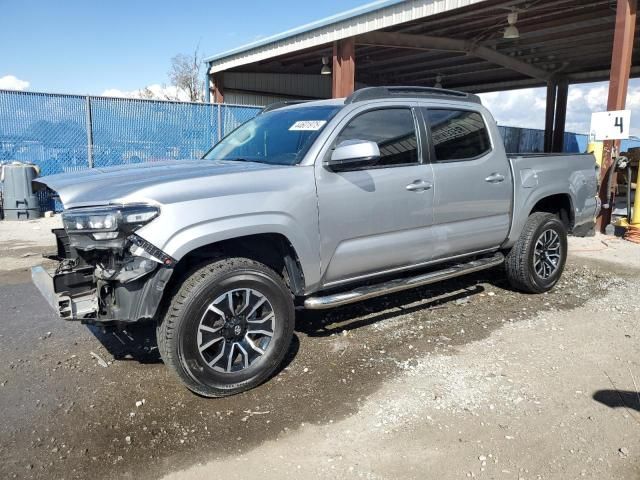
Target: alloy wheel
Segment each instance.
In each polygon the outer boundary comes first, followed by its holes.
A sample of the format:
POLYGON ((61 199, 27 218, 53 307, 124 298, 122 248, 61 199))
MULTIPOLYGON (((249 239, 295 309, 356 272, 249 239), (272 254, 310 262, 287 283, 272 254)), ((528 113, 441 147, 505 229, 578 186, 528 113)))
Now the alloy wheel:
POLYGON ((548 229, 541 234, 535 244, 534 253, 534 269, 539 278, 546 280, 552 276, 559 268, 561 257, 561 242, 559 234, 554 229, 548 229))
POLYGON ((274 334, 276 318, 272 305, 265 296, 256 290, 248 288, 230 290, 217 297, 206 309, 198 325, 197 340, 197 347, 204 362, 212 369, 224 373, 238 372, 245 369, 258 362, 268 349, 274 334))

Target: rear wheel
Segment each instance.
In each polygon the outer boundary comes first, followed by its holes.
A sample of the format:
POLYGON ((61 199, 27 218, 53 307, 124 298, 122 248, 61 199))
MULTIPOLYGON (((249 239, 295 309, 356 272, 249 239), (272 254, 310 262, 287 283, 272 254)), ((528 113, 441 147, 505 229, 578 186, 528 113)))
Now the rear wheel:
POLYGON ((202 396, 217 397, 230 395, 250 389, 265 381, 280 365, 288 349, 293 335, 294 315, 292 296, 281 277, 268 267, 256 261, 244 258, 224 258, 201 266, 188 276, 172 300, 165 317, 158 327, 158 341, 163 361, 171 367, 188 388, 202 396))
POLYGON ((559 280, 565 265, 567 254, 567 233, 563 222, 555 215, 543 212, 536 212, 530 215, 517 242, 508 254, 505 261, 507 276, 510 283, 514 288, 529 293, 543 293, 553 288, 559 280))

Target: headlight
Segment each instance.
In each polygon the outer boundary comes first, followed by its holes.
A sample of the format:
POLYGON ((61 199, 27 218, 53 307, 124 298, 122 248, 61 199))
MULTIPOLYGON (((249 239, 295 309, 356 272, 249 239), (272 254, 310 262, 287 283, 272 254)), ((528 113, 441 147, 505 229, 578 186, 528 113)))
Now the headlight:
POLYGON ((136 230, 158 216, 160 212, 158 207, 147 205, 129 205, 123 206, 84 208, 63 212, 62 217, 64 228, 69 233, 90 233, 95 240, 107 240, 117 238, 120 232, 127 234, 136 230))

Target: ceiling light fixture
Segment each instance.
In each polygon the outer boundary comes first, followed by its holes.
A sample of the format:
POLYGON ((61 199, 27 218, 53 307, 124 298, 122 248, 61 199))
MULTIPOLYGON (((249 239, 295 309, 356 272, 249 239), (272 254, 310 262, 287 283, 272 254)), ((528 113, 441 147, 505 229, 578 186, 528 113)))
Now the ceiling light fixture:
POLYGON ((320 72, 321 75, 331 75, 332 73, 331 67, 328 65, 329 61, 328 57, 324 56, 323 58, 322 56, 322 63, 323 65, 320 72))
POLYGON ((505 29, 503 37, 505 39, 516 39, 520 38, 520 33, 516 25, 518 19, 518 15, 517 11, 513 11, 508 14, 507 19, 508 23, 508 27, 505 29))
POLYGON ((436 83, 434 84, 434 88, 442 88, 442 77, 439 73, 436 77, 436 83))

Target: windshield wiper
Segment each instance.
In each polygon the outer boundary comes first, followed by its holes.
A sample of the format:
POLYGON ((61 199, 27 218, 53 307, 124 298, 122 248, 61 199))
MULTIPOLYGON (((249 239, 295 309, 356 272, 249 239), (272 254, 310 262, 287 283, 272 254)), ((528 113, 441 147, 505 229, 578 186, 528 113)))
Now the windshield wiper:
POLYGON ((246 162, 264 164, 268 164, 270 163, 265 161, 259 160, 250 159, 239 157, 235 157, 237 158, 231 158, 219 159, 222 161, 246 162))

